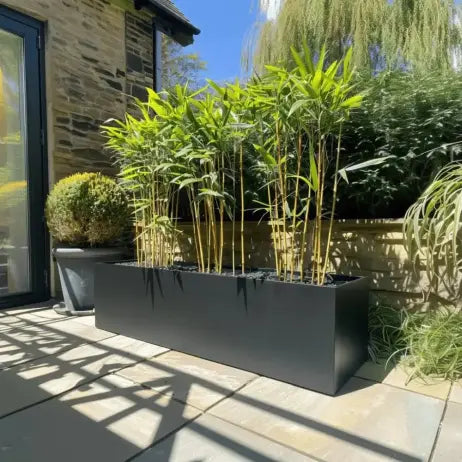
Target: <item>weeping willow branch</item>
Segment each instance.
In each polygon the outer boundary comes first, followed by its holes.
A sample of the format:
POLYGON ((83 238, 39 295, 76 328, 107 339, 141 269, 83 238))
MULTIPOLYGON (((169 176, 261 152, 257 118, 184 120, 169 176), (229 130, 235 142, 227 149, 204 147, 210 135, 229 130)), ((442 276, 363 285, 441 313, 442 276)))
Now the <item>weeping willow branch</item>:
MULTIPOLYGON (((279 64, 286 65, 292 61, 290 47, 306 41, 311 49, 319 50, 324 44, 329 51, 330 58, 336 60, 341 58, 347 48, 353 45, 355 50, 353 64, 359 70, 374 72, 386 68, 393 69, 411 66, 414 70, 423 71, 434 69, 451 69, 453 62, 455 49, 460 49, 462 42, 461 10, 454 0, 340 0, 285 0, 276 19, 256 24, 254 33, 250 37, 243 58, 245 66, 249 69, 253 66, 257 72, 263 72, 265 64, 279 64)), ((266 4, 265 0, 260 0, 260 7, 263 11, 266 4)))

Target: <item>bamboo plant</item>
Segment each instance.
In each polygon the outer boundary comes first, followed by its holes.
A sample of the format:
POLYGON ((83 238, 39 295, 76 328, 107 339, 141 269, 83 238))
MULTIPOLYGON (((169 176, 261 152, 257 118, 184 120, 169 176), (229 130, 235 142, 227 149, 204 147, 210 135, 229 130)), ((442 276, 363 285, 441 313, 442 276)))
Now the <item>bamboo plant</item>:
POLYGON ((124 121, 113 121, 104 127, 108 147, 115 151, 122 181, 132 196, 136 237, 137 257, 140 264, 151 266, 172 266, 178 257, 179 227, 181 203, 185 201, 189 210, 197 269, 202 272, 223 272, 225 263, 224 248, 230 245, 232 272, 246 273, 245 224, 246 212, 266 213, 272 236, 276 273, 280 280, 311 282, 321 285, 325 283, 339 178, 346 178, 346 169, 339 171, 339 158, 341 154, 342 126, 352 109, 360 105, 363 95, 355 93, 352 83, 351 50, 343 58, 327 65, 325 49, 313 60, 306 44, 301 53, 291 49, 296 66, 292 69, 269 66, 262 77, 255 77, 245 85, 237 83, 221 86, 209 80, 206 87, 193 93, 185 86, 178 86, 167 93, 158 94, 149 89, 148 102, 137 101, 141 117, 127 115, 124 121), (250 174, 263 180, 252 193, 262 198, 249 206, 245 195, 252 187, 245 183, 250 174), (225 242, 226 221, 231 221, 232 234, 231 242, 225 242), (335 175, 333 191, 328 190, 326 179, 329 174, 335 175), (328 218, 327 240, 322 222, 328 218))
POLYGON ((120 169, 121 183, 130 194, 136 235, 135 239, 137 260, 141 264, 149 266, 170 266, 175 260, 176 241, 178 233, 177 218, 179 195, 171 183, 170 178, 171 173, 165 166, 174 164, 174 150, 176 146, 176 140, 171 121, 181 112, 181 108, 174 107, 150 89, 148 102, 144 103, 137 101, 141 116, 139 119, 127 114, 125 121, 109 120, 115 124, 109 124, 103 127, 104 132, 108 139, 107 146, 118 153, 116 164, 120 169), (152 117, 152 110, 156 110, 157 116, 152 117))
POLYGON ((325 283, 328 266, 328 257, 334 217, 339 173, 339 159, 341 148, 342 123, 348 118, 350 111, 361 104, 362 95, 355 93, 351 83, 352 73, 350 66, 352 51, 348 51, 344 59, 333 62, 329 67, 325 65, 326 51, 322 50, 316 63, 312 58, 306 45, 302 55, 291 49, 296 65, 292 71, 268 65, 263 84, 259 81, 249 88, 258 111, 266 119, 260 125, 263 143, 255 146, 261 157, 261 165, 267 174, 267 202, 260 204, 267 210, 272 229, 277 274, 283 280, 305 279, 308 247, 311 253, 307 278, 320 285, 325 283), (328 164, 333 161, 335 165, 333 170, 334 180, 330 210, 326 210, 326 179, 328 164), (322 221, 327 218, 329 222, 327 239, 324 240, 322 221))

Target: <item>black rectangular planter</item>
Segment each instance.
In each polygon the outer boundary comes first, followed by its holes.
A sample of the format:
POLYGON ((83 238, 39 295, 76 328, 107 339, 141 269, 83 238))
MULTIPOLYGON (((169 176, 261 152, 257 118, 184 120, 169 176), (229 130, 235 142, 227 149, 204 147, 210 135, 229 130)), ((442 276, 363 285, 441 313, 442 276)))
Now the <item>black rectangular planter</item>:
POLYGON ((256 280, 241 277, 225 276, 175 270, 143 268, 135 266, 105 263, 96 265, 95 288, 96 327, 232 366, 330 395, 334 394, 367 358, 368 324, 368 280, 364 278, 346 278, 342 285, 320 287, 312 285, 256 280))

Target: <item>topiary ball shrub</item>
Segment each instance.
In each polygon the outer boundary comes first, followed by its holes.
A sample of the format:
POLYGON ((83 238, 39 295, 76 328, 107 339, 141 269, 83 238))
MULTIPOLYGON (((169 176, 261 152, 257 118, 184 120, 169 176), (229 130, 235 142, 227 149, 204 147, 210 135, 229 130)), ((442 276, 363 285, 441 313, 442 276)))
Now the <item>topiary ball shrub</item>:
POLYGON ((121 187, 113 179, 98 173, 78 173, 63 179, 56 184, 48 196, 46 206, 46 216, 48 227, 54 239, 63 244, 85 247, 101 246, 112 244, 122 236, 129 223, 129 216, 128 202, 125 194, 121 187))

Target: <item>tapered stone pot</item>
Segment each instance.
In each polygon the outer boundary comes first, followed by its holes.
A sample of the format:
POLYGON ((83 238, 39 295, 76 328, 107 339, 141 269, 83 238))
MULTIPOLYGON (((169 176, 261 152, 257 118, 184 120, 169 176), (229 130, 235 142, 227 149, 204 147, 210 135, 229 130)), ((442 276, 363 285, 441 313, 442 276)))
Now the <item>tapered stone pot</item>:
POLYGON ((95 314, 97 327, 106 330, 242 369, 324 393, 332 395, 348 380, 367 358, 369 282, 367 278, 336 277, 336 284, 323 286, 256 279, 241 276, 206 274, 173 269, 145 268, 130 263, 104 263, 96 265, 95 284, 95 314))
POLYGON ((94 313, 94 285, 95 267, 96 263, 119 260, 123 257, 123 250, 119 248, 73 248, 59 247, 52 250, 57 263, 64 302, 54 307, 57 313, 69 315, 86 315, 94 313))

